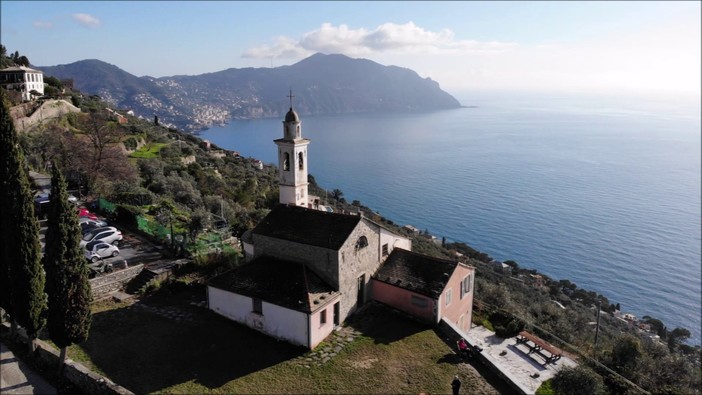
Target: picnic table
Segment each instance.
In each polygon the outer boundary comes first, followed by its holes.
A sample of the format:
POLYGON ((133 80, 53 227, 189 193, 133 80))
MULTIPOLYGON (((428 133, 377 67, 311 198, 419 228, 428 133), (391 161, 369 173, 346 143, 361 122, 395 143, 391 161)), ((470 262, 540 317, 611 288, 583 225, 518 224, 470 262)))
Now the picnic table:
POLYGON ((524 344, 530 349, 529 353, 538 352, 542 355, 541 350, 546 351, 551 355, 544 356, 546 360, 546 364, 556 361, 560 359, 562 355, 562 351, 556 347, 551 345, 547 343, 543 340, 536 336, 526 331, 521 331, 518 335, 516 340, 517 344, 524 344), (529 344, 529 342, 533 343, 533 346, 529 344))

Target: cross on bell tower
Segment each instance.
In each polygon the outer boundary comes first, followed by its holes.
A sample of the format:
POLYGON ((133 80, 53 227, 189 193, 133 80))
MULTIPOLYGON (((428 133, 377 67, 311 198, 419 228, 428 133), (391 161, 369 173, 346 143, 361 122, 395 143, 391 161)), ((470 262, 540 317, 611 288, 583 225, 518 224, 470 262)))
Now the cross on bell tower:
POLYGON ((293 107, 292 100, 295 96, 292 94, 292 90, 290 88, 290 92, 288 96, 287 96, 290 100, 290 109, 294 108, 293 107))
POLYGON ((280 203, 308 207, 308 182, 307 149, 310 140, 302 138, 301 133, 301 122, 297 113, 293 110, 292 103, 294 96, 291 89, 288 96, 290 103, 290 108, 286 115, 283 122, 284 130, 284 134, 283 138, 274 140, 278 148, 280 203))

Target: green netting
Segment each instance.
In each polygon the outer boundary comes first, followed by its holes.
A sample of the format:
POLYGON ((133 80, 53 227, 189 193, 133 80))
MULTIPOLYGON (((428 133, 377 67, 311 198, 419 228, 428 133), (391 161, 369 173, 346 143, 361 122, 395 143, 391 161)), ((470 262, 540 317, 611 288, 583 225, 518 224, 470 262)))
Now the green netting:
POLYGON ((145 218, 141 216, 136 216, 137 226, 139 230, 144 232, 150 235, 152 235, 151 230, 149 226, 149 221, 145 218))
POLYGON ((116 205, 115 204, 110 202, 103 198, 99 198, 98 201, 98 205, 100 209, 110 213, 114 213, 116 209, 116 205))

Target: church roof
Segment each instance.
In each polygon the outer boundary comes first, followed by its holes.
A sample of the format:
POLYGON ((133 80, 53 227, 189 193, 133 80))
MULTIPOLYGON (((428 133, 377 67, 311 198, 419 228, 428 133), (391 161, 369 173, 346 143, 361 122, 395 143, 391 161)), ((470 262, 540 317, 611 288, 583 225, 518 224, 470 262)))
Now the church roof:
POLYGON ((285 117, 285 122, 299 122, 299 117, 295 111, 291 107, 287 113, 285 117))
POLYGON ((220 275, 210 280, 208 284, 213 287, 241 295, 260 299, 269 303, 294 310, 309 313, 324 305, 340 294, 303 264, 278 259, 266 256, 262 256, 233 270, 220 275))
POLYGON ((252 233, 278 239, 335 250, 339 250, 361 220, 360 216, 326 212, 292 205, 281 205, 276 206, 254 229, 252 233))
POLYGON ((457 266, 458 262, 436 258, 398 248, 395 248, 385 262, 373 277, 373 279, 427 296, 435 299, 439 297, 457 266))

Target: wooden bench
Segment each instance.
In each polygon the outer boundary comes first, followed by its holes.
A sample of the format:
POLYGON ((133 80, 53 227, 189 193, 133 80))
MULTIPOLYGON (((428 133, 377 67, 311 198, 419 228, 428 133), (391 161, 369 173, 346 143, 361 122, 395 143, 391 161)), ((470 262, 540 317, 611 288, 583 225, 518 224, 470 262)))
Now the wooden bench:
POLYGON ((561 358, 562 354, 561 350, 545 342, 545 341, 530 333, 525 331, 521 331, 518 335, 516 340, 517 344, 524 344, 530 349, 529 353, 535 352, 546 351, 551 354, 549 356, 545 356, 546 360, 546 364, 557 361, 561 358), (535 344, 532 347, 528 342, 535 344))

